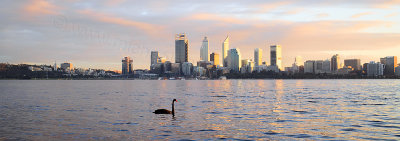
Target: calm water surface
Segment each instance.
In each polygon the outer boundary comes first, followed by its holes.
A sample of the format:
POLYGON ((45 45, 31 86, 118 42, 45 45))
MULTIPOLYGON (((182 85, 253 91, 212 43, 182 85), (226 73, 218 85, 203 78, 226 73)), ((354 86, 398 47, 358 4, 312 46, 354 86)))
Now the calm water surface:
POLYGON ((0 140, 8 139, 25 140, 186 140, 287 140, 400 140, 400 80, 236 80, 214 81, 125 81, 112 80, 108 81, 98 80, 89 81, 59 80, 34 80, 30 81, 18 80, 2 80, 0 84, 0 140), (155 109, 162 108, 170 109, 172 98, 177 98, 176 109, 176 116, 168 115, 156 115, 152 113, 155 109))

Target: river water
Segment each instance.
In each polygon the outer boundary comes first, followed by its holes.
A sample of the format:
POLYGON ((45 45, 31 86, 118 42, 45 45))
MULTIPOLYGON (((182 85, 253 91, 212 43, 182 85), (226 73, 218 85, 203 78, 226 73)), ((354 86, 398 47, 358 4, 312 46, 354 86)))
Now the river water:
POLYGON ((205 81, 187 80, 183 81, 179 80, 87 80, 1 80, 0 85, 0 140, 8 139, 15 140, 400 140, 400 80, 213 80, 205 81), (171 109, 171 102, 175 97, 178 101, 175 105, 176 116, 169 115, 157 115, 151 112, 160 108, 171 109))

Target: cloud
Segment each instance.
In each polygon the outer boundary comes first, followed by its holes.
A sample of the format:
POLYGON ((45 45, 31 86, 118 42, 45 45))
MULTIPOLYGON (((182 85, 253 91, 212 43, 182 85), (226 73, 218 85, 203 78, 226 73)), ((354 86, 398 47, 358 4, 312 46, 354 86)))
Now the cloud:
POLYGON ((350 17, 354 18, 360 18, 360 17, 373 14, 374 13, 368 12, 365 12, 361 13, 355 14, 350 17))
POLYGON ((318 18, 324 18, 329 16, 329 14, 325 13, 320 13, 315 16, 318 18))
POLYGON ((109 23, 126 26, 131 27, 133 27, 141 30, 150 35, 156 35, 164 29, 162 26, 148 23, 131 20, 118 17, 115 16, 102 13, 95 12, 90 10, 82 10, 77 12, 93 18, 96 20, 107 23, 109 23))
POLYGON ((253 5, 253 7, 257 8, 258 9, 258 13, 266 13, 280 7, 288 5, 293 3, 293 1, 277 1, 275 2, 271 2, 260 4, 253 5))
POLYGON ((104 3, 108 6, 114 6, 119 5, 127 0, 108 0, 104 3))
POLYGON ((40 15, 44 14, 53 15, 58 14, 57 9, 58 11, 59 7, 45 0, 30 0, 23 8, 24 11, 29 15, 40 15))
POLYGON ((385 15, 385 19, 386 18, 394 17, 400 15, 397 13, 393 13, 385 15))
POLYGON ((400 5, 400 0, 383 0, 381 1, 376 1, 376 2, 373 6, 373 7, 386 9, 391 8, 396 6, 399 7, 400 5))
POLYGON ((211 21, 222 22, 228 24, 243 24, 247 21, 236 18, 231 17, 231 15, 222 16, 220 15, 205 13, 198 13, 200 14, 196 14, 190 15, 182 20, 190 20, 207 21, 211 21))

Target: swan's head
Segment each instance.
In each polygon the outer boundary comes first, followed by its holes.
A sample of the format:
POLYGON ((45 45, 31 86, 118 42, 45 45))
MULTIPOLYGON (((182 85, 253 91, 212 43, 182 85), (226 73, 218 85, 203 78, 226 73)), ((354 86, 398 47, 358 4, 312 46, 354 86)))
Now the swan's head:
POLYGON ((173 99, 173 102, 179 102, 175 99, 173 99))

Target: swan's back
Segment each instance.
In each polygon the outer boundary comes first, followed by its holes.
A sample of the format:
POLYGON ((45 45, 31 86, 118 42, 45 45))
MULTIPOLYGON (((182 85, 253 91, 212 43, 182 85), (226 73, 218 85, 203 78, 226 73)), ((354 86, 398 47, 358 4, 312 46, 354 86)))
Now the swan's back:
POLYGON ((156 110, 152 113, 159 114, 172 114, 172 112, 168 110, 164 109, 158 109, 156 110))

